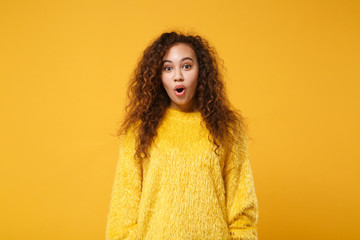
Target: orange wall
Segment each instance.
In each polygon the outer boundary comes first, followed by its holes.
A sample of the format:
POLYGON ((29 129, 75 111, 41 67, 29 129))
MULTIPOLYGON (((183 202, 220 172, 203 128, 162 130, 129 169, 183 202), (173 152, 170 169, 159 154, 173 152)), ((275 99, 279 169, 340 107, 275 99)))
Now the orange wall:
POLYGON ((359 126, 360 118, 359 105, 360 8, 359 1, 194 1, 7 1, 0 2, 0 104, 1 108, 0 139, 1 149, 0 188, 0 239, 60 239, 103 239, 119 144, 118 139, 111 136, 116 128, 124 107, 126 85, 128 78, 145 46, 163 31, 173 29, 190 30, 202 35, 215 45, 227 68, 227 87, 230 100, 248 119, 252 139, 249 146, 259 204, 259 240, 359 239, 360 192, 357 187, 360 181, 359 126))

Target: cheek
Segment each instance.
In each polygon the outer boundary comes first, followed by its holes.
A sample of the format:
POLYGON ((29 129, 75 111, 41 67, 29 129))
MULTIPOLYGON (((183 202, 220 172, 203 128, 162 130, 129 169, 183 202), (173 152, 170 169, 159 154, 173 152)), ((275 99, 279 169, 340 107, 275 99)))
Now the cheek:
POLYGON ((165 75, 164 77, 163 73, 161 76, 160 74, 161 81, 164 87, 166 83, 165 75))
POLYGON ((163 87, 167 90, 169 89, 169 85, 167 80, 165 76, 164 78, 162 75, 161 79, 163 87))
POLYGON ((198 72, 196 72, 192 74, 191 78, 192 82, 191 80, 192 84, 191 82, 192 87, 196 88, 198 83, 198 72))

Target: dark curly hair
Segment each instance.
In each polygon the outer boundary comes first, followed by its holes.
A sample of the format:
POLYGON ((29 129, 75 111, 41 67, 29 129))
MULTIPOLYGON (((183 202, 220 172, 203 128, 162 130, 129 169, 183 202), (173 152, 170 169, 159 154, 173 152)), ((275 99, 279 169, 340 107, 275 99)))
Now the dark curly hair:
POLYGON ((129 83, 127 92, 128 102, 125 108, 126 114, 123 122, 117 131, 116 136, 124 135, 133 126, 137 128, 136 151, 134 158, 140 160, 149 157, 148 149, 154 139, 157 135, 157 129, 167 108, 170 106, 171 101, 164 88, 161 79, 162 61, 168 49, 172 46, 178 43, 185 43, 192 47, 197 56, 199 65, 199 72, 197 89, 194 97, 195 108, 200 111, 205 124, 213 138, 207 137, 216 146, 215 153, 219 155, 217 151, 222 144, 232 144, 235 140, 235 131, 240 131, 242 134, 246 132, 246 125, 240 112, 234 109, 227 98, 225 91, 225 87, 222 72, 223 64, 219 64, 219 59, 215 50, 205 39, 197 35, 191 35, 173 31, 164 33, 159 37, 149 46, 145 50, 139 62, 132 75, 129 83))

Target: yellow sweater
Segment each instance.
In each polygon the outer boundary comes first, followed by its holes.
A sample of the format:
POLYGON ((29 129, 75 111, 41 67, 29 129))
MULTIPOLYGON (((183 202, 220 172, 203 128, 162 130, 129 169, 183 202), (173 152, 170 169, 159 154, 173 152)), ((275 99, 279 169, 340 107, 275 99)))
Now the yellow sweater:
POLYGON ((221 156, 214 155, 214 146, 208 139, 209 130, 201 125, 202 117, 200 112, 182 112, 176 109, 168 108, 162 122, 157 130, 158 134, 150 149, 151 157, 141 164, 134 162, 135 136, 134 131, 130 131, 121 138, 120 152, 114 180, 106 228, 106 240, 208 240, 257 239, 258 206, 247 148, 247 144, 242 136, 240 143, 230 147, 231 151, 222 149, 221 156))

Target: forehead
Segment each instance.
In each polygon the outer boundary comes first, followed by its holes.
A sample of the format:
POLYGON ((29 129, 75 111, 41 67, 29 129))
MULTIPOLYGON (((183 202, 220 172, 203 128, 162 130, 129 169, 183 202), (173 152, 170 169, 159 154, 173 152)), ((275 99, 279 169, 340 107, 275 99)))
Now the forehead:
POLYGON ((191 46, 185 43, 177 43, 169 48, 166 53, 163 59, 171 59, 169 58, 175 59, 179 58, 181 59, 185 57, 190 57, 195 60, 196 59, 196 55, 195 52, 191 46))

